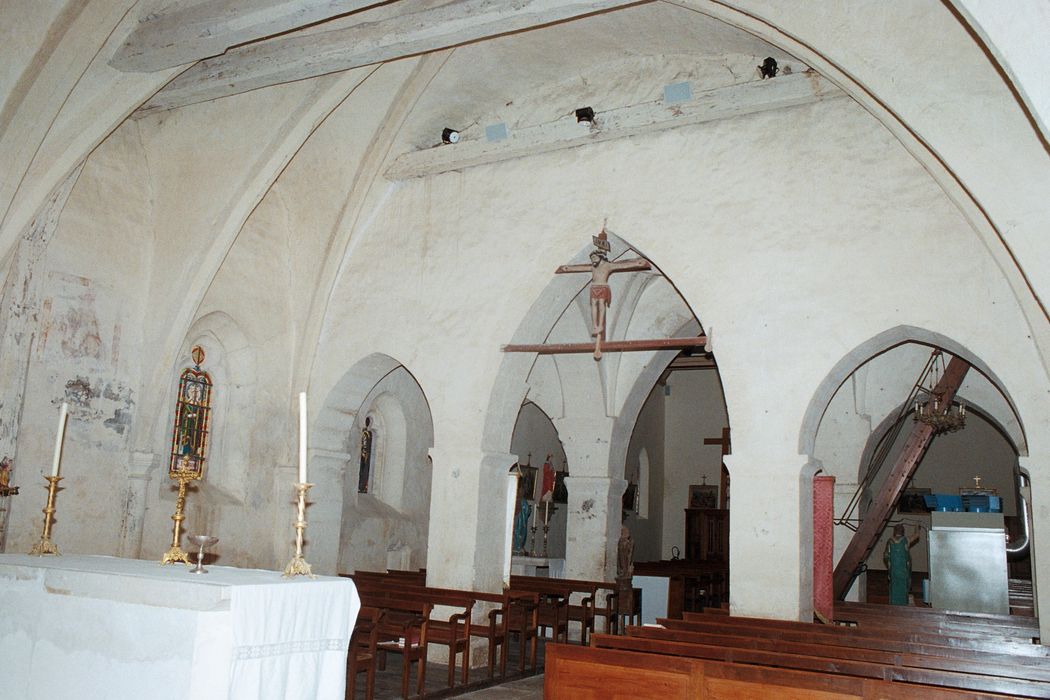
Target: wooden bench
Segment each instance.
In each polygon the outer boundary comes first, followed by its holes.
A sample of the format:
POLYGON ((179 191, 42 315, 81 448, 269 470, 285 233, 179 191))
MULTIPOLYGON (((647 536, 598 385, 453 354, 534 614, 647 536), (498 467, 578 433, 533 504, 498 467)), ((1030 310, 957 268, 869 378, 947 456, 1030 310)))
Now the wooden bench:
POLYGON ((832 643, 811 640, 803 641, 791 641, 767 637, 755 632, 743 633, 730 631, 718 633, 672 630, 654 627, 629 627, 626 637, 662 640, 671 640, 727 648, 760 650, 876 662, 909 667, 926 668, 1028 679, 1046 682, 1050 680, 1050 665, 1039 666, 1028 663, 1016 663, 1017 658, 1006 654, 991 654, 964 651, 965 657, 960 657, 960 653, 947 646, 947 655, 936 653, 942 648, 928 648, 926 654, 892 649, 871 649, 864 646, 852 646, 848 640, 832 643))
POLYGON ((374 685, 379 627, 384 611, 378 608, 365 606, 360 609, 350 642, 347 657, 347 698, 354 698, 356 689, 356 676, 363 670, 366 674, 366 700, 372 700, 374 693, 374 685))
POLYGON ((1001 638, 983 638, 964 635, 955 636, 931 633, 913 632, 906 628, 891 633, 887 630, 866 631, 860 628, 745 617, 699 614, 691 614, 688 620, 674 620, 667 618, 658 618, 657 622, 665 627, 687 631, 726 632, 731 629, 744 631, 758 629, 768 638, 776 638, 792 641, 830 641, 848 639, 855 645, 865 644, 870 648, 889 650, 905 650, 917 653, 929 653, 926 648, 948 647, 952 649, 1013 655, 1019 658, 1033 657, 1045 660, 1050 654, 1050 649, 1039 645, 1001 638))
POLYGON ((665 635, 626 636, 610 635, 593 635, 592 646, 753 665, 832 673, 867 678, 908 682, 923 685, 1007 694, 1022 697, 1050 697, 1050 679, 1037 680, 1017 678, 1008 666, 997 666, 998 675, 993 675, 991 667, 971 662, 951 670, 928 668, 918 665, 903 665, 900 658, 891 652, 873 653, 832 646, 778 644, 766 649, 758 649, 746 644, 721 644, 711 638, 708 643, 697 641, 688 635, 667 630, 665 635))
MULTIPOLYGON (((363 578, 355 582, 363 602, 385 609, 384 600, 394 596, 398 601, 409 600, 429 606, 427 644, 440 644, 448 647, 448 687, 452 688, 455 683, 455 666, 457 655, 462 654, 461 683, 465 684, 469 681, 471 620, 475 597, 460 591, 446 591, 408 586, 399 586, 363 578), (446 618, 434 618, 432 614, 434 606, 444 606, 455 611, 446 618)), ((390 646, 389 642, 379 647, 386 650, 390 646)))
POLYGON ((955 700, 959 698, 1003 698, 1007 695, 917 685, 903 681, 864 678, 809 671, 730 663, 678 656, 550 643, 546 648, 544 700, 604 700, 610 698, 649 700, 726 698, 790 698, 794 700, 830 700, 834 698, 854 698, 896 700, 914 700, 917 696, 927 700, 955 700))
POLYGON ((596 615, 600 614, 604 618, 606 630, 615 629, 617 613, 616 604, 617 595, 615 583, 583 580, 511 575, 511 590, 534 592, 548 598, 548 605, 541 605, 540 628, 551 627, 553 638, 567 641, 568 622, 579 622, 581 627, 581 643, 586 644, 588 635, 594 632, 596 615), (606 592, 604 606, 597 607, 598 591, 606 592), (573 601, 574 595, 581 600, 573 601), (563 607, 562 600, 566 601, 563 607))
MULTIPOLYGON (((363 572, 362 576, 352 575, 360 590, 386 592, 396 592, 416 596, 439 605, 461 605, 469 612, 477 601, 488 606, 486 624, 470 623, 468 635, 486 639, 488 650, 488 676, 494 679, 497 651, 500 657, 500 676, 506 676, 507 651, 512 618, 521 620, 522 657, 520 663, 524 671, 526 642, 536 637, 536 616, 538 605, 538 594, 513 592, 491 593, 466 590, 427 587, 400 577, 391 577, 373 572, 363 572)), ((444 630, 446 622, 433 619, 430 634, 430 643, 449 644, 464 655, 462 683, 469 683, 469 641, 459 632, 453 638, 452 629, 444 630)), ((449 688, 453 685, 453 657, 450 657, 449 688)), ((535 648, 533 648, 533 668, 535 668, 535 648)))

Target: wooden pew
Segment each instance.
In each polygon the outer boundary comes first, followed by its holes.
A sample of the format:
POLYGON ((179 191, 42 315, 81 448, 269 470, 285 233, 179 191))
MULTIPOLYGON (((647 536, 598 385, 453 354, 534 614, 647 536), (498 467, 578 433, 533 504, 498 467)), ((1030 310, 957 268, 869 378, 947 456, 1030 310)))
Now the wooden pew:
POLYGON ((986 638, 913 632, 905 628, 893 633, 886 630, 865 631, 859 628, 809 623, 730 616, 695 614, 688 620, 677 620, 658 618, 657 622, 669 628, 724 633, 731 629, 745 631, 759 629, 765 636, 794 641, 830 641, 848 639, 855 645, 863 643, 872 648, 908 650, 917 653, 926 653, 923 648, 949 647, 955 649, 979 652, 1007 654, 1019 657, 1032 657, 1044 660, 1050 655, 1050 648, 1034 644, 998 638, 986 638))
POLYGON ((1050 679, 1036 680, 1016 678, 1009 666, 998 666, 999 676, 987 672, 992 668, 969 661, 965 669, 947 670, 903 665, 894 653, 888 652, 877 654, 831 646, 781 644, 772 649, 756 649, 746 645, 718 644, 713 640, 707 644, 688 639, 689 634, 665 630, 665 634, 640 636, 596 635, 592 636, 592 646, 753 665, 832 673, 867 678, 908 682, 916 684, 1038 698, 1050 697, 1050 679))
POLYGON ((810 641, 790 641, 762 636, 760 632, 712 633, 648 627, 629 627, 626 631, 628 637, 645 639, 670 640, 717 647, 759 650, 873 662, 893 665, 1000 676, 1050 682, 1050 664, 1040 666, 1029 663, 1016 663, 1017 658, 1009 655, 965 651, 959 652, 947 647, 947 655, 937 654, 938 648, 929 648, 927 654, 895 650, 871 649, 861 646, 851 646, 848 639, 838 643, 810 641))
MULTIPOLYGON (((507 649, 512 619, 519 620, 518 624, 522 647, 521 670, 524 670, 526 644, 533 639, 532 659, 535 670, 535 642, 537 623, 538 594, 506 590, 502 593, 491 593, 465 590, 428 587, 399 576, 390 576, 376 572, 359 572, 348 576, 355 579, 359 589, 391 592, 395 591, 421 597, 439 605, 452 602, 466 606, 481 602, 491 607, 487 612, 487 624, 469 624, 469 635, 486 639, 488 648, 488 674, 490 679, 495 677, 496 652, 500 657, 500 676, 506 676, 507 649)), ((461 653, 465 653, 463 669, 463 684, 469 682, 469 643, 461 636, 457 636, 453 644, 461 653)), ((439 629, 441 625, 432 624, 430 642, 445 644, 449 642, 439 629)), ((450 688, 453 670, 450 662, 450 688)))
POLYGON ((583 580, 512 575, 510 584, 512 590, 520 590, 539 593, 551 597, 551 606, 541 607, 540 620, 540 627, 551 627, 554 638, 558 640, 562 622, 559 598, 567 600, 565 624, 565 633, 562 637, 563 641, 567 641, 567 622, 579 622, 581 626, 581 643, 586 644, 588 635, 594 632, 596 615, 601 615, 605 620, 605 630, 616 629, 616 601, 617 595, 615 583, 583 580), (598 608, 597 603, 599 590, 606 592, 604 605, 598 608), (577 603, 571 599, 574 593, 583 597, 577 603))
MULTIPOLYGON (((459 591, 441 591, 436 589, 416 588, 411 585, 400 586, 366 578, 355 580, 363 603, 383 608, 386 597, 394 597, 398 600, 412 600, 429 606, 432 612, 434 606, 444 606, 455 610, 447 619, 435 618, 429 620, 427 639, 427 644, 439 644, 449 647, 448 670, 448 687, 452 688, 455 683, 455 666, 457 655, 462 654, 461 682, 465 685, 469 679, 471 623, 472 610, 475 603, 475 596, 459 591)), ((387 643, 380 648, 386 649, 391 645, 387 643)))
POLYGON ((739 698, 782 698, 794 700, 831 700, 837 698, 852 698, 902 700, 920 697, 924 700, 955 700, 959 698, 1004 698, 1008 695, 923 686, 905 682, 853 677, 826 673, 730 663, 649 653, 550 643, 545 648, 544 700, 605 700, 610 699, 667 700, 671 698, 688 698, 697 700, 739 698))
POLYGON ((374 693, 374 686, 379 625, 385 611, 378 608, 365 606, 360 609, 349 645, 347 659, 347 697, 353 699, 355 695, 357 674, 363 671, 366 673, 366 700, 372 700, 374 693))

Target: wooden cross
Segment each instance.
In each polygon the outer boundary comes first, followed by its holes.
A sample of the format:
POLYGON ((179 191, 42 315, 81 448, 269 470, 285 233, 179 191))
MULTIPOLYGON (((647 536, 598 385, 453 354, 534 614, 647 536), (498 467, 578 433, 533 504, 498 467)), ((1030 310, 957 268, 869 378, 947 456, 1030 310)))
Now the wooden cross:
MULTIPOLYGON (((713 438, 704 438, 703 444, 708 445, 721 445, 721 454, 723 457, 731 453, 731 448, 730 431, 729 427, 723 427, 721 437, 713 438)), ((720 502, 719 507, 727 510, 729 501, 729 490, 730 476, 728 470, 723 461, 721 472, 720 495, 720 502)))

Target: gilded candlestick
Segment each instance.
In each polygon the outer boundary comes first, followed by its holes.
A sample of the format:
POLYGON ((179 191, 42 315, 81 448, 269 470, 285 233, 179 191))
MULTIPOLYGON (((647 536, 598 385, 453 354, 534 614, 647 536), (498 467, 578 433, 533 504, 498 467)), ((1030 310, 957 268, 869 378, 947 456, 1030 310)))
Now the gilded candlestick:
POLYGON ((188 482, 199 478, 193 473, 180 473, 176 472, 174 476, 179 480, 179 490, 176 503, 176 511, 172 518, 174 522, 172 546, 162 559, 161 564, 169 564, 177 562, 182 562, 188 565, 191 563, 188 554, 181 549, 180 543, 182 522, 185 518, 184 509, 188 482))
POLYGON ((314 484, 301 482, 294 485, 298 493, 298 516, 294 526, 296 530, 296 554, 284 569, 283 576, 288 577, 299 575, 305 575, 315 579, 311 567, 303 557, 303 547, 304 531, 308 525, 305 518, 306 493, 314 484))
POLYGON ((38 556, 47 555, 60 555, 57 546, 52 542, 50 537, 53 515, 56 511, 55 505, 55 498, 59 481, 64 477, 58 476, 46 476, 45 478, 49 483, 47 504, 43 512, 45 516, 41 540, 31 548, 30 554, 38 556))

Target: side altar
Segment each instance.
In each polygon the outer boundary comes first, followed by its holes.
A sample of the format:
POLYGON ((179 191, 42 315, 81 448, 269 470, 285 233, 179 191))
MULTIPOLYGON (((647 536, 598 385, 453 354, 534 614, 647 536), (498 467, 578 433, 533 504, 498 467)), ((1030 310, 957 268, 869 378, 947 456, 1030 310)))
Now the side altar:
POLYGON ((326 577, 284 579, 279 572, 210 566, 206 576, 197 576, 183 566, 161 566, 156 562, 100 556, 40 557, 0 553, 0 594, 4 619, 0 627, 0 658, 4 659, 3 696, 26 698, 184 699, 331 698, 344 696, 348 642, 360 607, 357 591, 350 579, 326 577))

